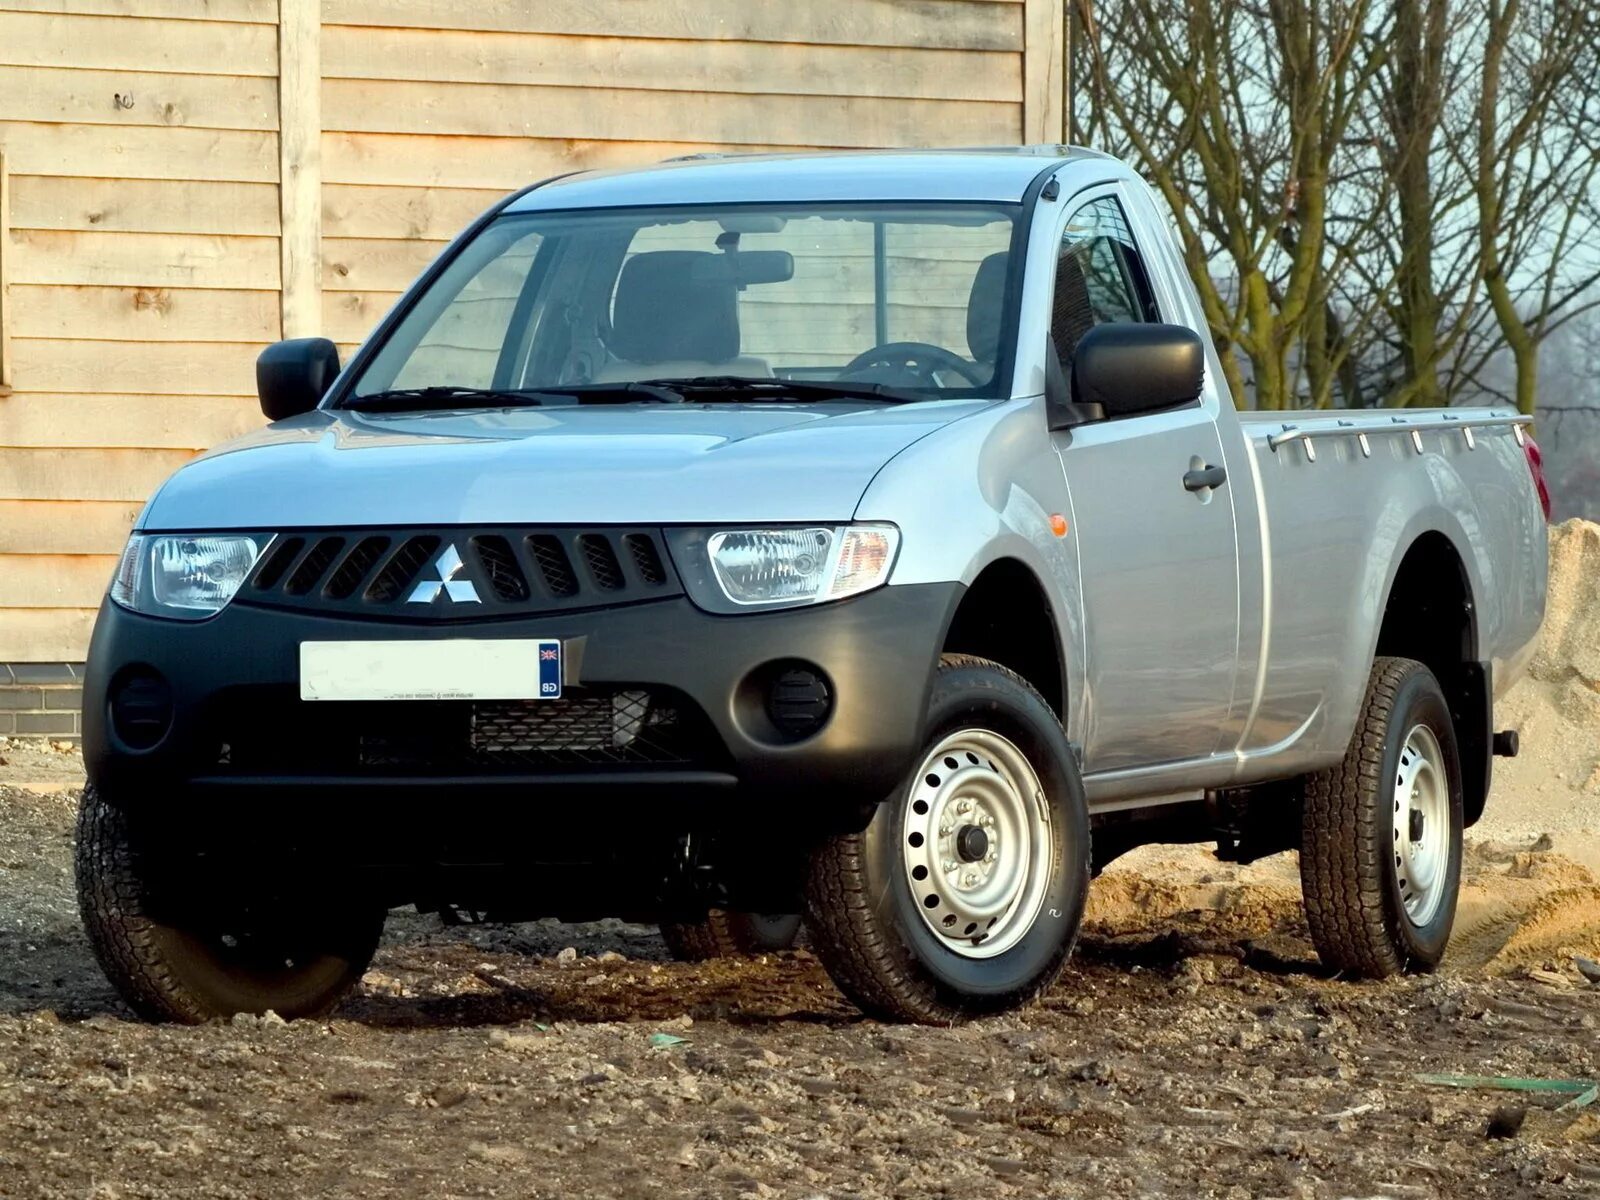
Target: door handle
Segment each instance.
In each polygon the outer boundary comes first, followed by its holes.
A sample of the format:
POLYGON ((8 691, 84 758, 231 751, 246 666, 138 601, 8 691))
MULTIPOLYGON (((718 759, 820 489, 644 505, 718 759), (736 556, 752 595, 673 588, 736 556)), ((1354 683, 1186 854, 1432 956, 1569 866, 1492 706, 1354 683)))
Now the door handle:
POLYGON ((1219 487, 1226 482, 1226 471, 1224 467, 1208 465, 1202 469, 1188 470, 1183 477, 1183 485, 1185 489, 1194 492, 1209 488, 1219 487))

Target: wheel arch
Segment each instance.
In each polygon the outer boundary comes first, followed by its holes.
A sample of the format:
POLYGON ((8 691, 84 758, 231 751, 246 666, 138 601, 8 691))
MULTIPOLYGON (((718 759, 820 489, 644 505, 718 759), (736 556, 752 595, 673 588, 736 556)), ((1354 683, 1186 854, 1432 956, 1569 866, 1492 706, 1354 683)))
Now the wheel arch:
POLYGON ((1067 668, 1059 629, 1044 584, 1035 571, 1020 559, 1004 555, 989 562, 976 574, 955 608, 942 636, 941 653, 960 653, 988 659, 1011 669, 1030 683, 1065 724, 1067 713, 1067 668))
POLYGON ((1395 557, 1368 660, 1381 656, 1411 658, 1426 664, 1437 678, 1449 704, 1456 730, 1461 763, 1466 821, 1470 825, 1481 815, 1487 798, 1492 768, 1492 683, 1489 666, 1483 654, 1473 574, 1455 539, 1439 528, 1421 530, 1405 544, 1404 552, 1395 557))

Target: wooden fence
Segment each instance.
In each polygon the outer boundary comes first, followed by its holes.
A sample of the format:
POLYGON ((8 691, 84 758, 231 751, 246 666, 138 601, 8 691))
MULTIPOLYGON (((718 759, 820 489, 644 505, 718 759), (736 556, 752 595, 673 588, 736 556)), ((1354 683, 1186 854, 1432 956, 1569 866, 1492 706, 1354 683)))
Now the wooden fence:
POLYGON ((115 556, 144 498, 192 453, 261 423, 252 393, 254 356, 277 337, 323 333, 350 350, 457 229, 507 191, 559 171, 643 162, 699 150, 971 144, 1059 140, 1063 113, 1063 0, 209 0, 0 0, 0 662, 78 662, 115 556))

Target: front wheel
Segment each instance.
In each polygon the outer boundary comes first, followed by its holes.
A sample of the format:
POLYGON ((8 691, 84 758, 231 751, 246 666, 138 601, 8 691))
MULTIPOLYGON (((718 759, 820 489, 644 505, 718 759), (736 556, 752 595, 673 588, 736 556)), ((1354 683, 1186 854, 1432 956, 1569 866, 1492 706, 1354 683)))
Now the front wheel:
POLYGON ((1374 663, 1362 712, 1343 762, 1306 779, 1300 864, 1309 927, 1320 958, 1330 968, 1360 977, 1381 978, 1407 971, 1431 971, 1443 957, 1453 923, 1460 881, 1463 828, 1463 789, 1453 719, 1437 679, 1424 664, 1410 659, 1382 657, 1374 663))
POLYGON ((968 656, 946 655, 941 661, 929 705, 924 747, 916 768, 898 792, 880 804, 865 831, 831 837, 813 855, 806 890, 806 918, 813 948, 840 989, 868 1014, 882 1019, 944 1024, 1015 1008, 1034 999, 1059 977, 1077 935, 1090 877, 1088 810, 1076 761, 1055 713, 1024 680, 996 663, 968 656))
POLYGON ((375 952, 386 914, 380 904, 361 902, 330 888, 318 897, 302 894, 306 881, 292 870, 281 871, 281 883, 245 897, 235 887, 202 885, 168 853, 169 839, 131 819, 129 814, 90 786, 82 793, 77 828, 76 877, 80 913, 93 950, 108 979, 140 1017, 193 1024, 242 1012, 259 1014, 271 1009, 287 1020, 326 1013, 358 981, 375 952))

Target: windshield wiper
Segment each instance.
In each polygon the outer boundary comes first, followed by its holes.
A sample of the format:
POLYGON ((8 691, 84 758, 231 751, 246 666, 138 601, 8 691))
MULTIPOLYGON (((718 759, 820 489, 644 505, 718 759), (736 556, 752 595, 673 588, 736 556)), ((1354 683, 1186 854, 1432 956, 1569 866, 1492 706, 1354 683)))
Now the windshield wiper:
POLYGON ((873 399, 889 403, 907 403, 925 401, 934 397, 878 383, 862 382, 857 383, 730 376, 697 376, 693 377, 652 379, 643 382, 650 386, 668 388, 681 394, 688 401, 735 400, 759 398, 873 399))
POLYGON ((378 413, 479 408, 522 407, 600 403, 635 403, 639 402, 682 403, 685 397, 675 389, 650 383, 630 382, 611 384, 585 384, 564 388, 519 390, 452 386, 434 386, 410 389, 391 389, 346 398, 340 407, 357 411, 378 413))

